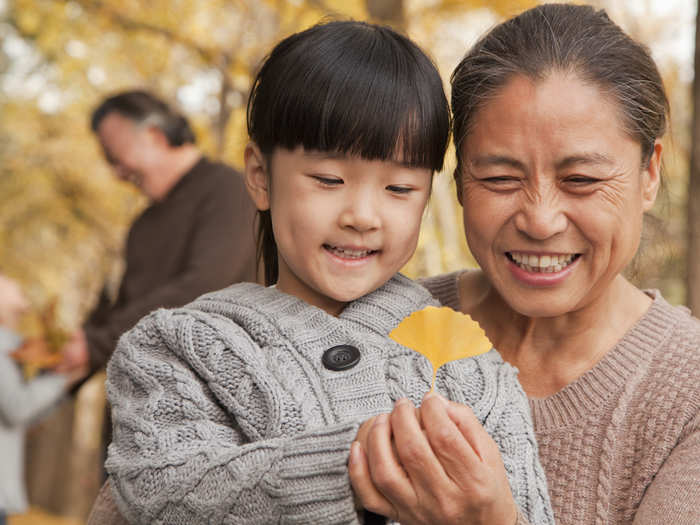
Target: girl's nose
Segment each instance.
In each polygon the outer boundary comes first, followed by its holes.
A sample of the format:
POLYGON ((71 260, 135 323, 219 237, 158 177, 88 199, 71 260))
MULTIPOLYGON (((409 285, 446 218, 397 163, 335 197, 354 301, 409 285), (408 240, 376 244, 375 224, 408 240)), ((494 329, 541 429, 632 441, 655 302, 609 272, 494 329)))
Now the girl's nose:
POLYGON ((375 200, 365 194, 358 194, 348 201, 343 208, 339 217, 341 227, 354 229, 359 232, 364 232, 373 230, 379 228, 381 223, 379 211, 375 203, 375 200))

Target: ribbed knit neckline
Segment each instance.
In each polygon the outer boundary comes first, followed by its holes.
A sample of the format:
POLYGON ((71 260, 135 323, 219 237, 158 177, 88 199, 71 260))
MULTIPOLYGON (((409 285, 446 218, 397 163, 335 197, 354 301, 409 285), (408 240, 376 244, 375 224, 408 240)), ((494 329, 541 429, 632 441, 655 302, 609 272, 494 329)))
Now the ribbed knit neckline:
POLYGON ((398 273, 378 289, 349 303, 336 318, 320 308, 312 305, 297 297, 278 290, 275 286, 265 287, 255 283, 240 283, 235 285, 241 293, 230 294, 226 289, 206 294, 202 296, 188 306, 212 312, 220 312, 220 302, 229 303, 239 303, 238 297, 244 292, 248 301, 241 305, 262 315, 267 316, 271 310, 280 315, 285 322, 294 322, 294 317, 300 315, 317 318, 319 322, 339 326, 338 322, 348 321, 385 336, 399 323, 413 312, 430 304, 438 304, 427 290, 404 275, 398 273))
MULTIPOLYGON (((597 364, 574 381, 556 393, 545 398, 529 398, 535 429, 541 431, 583 422, 591 414, 602 409, 607 400, 622 389, 630 377, 637 373, 642 373, 672 329, 679 321, 678 309, 665 301, 658 290, 646 290, 653 300, 647 311, 603 357, 597 364)), ((440 297, 442 304, 458 308, 460 304, 459 291, 459 279, 462 273, 475 270, 463 270, 428 279, 430 289, 436 297, 440 297)))
POLYGON ((663 299, 658 290, 646 291, 654 300, 645 313, 605 355, 595 366, 558 392, 545 398, 529 398, 536 431, 582 422, 589 414, 601 409, 608 399, 622 389, 632 375, 643 372, 675 324, 679 322, 678 311, 663 299))
POLYGON ((413 312, 424 307, 429 304, 438 304, 427 290, 402 274, 398 273, 379 289, 348 304, 339 317, 345 320, 351 321, 373 331, 386 336, 398 324, 413 312))

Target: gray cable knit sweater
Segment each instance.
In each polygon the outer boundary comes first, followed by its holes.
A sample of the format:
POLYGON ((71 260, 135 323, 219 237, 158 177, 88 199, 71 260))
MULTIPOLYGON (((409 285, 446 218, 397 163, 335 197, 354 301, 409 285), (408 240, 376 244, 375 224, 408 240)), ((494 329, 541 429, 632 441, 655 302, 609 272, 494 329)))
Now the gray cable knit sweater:
MULTIPOLYGON (((361 423, 373 415, 391 411, 395 400, 404 396, 418 404, 431 385, 432 369, 426 358, 393 342, 386 335, 409 313, 434 303, 428 291, 399 274, 381 288, 348 305, 337 319, 293 296, 247 282, 205 295, 182 309, 155 311, 122 337, 108 368, 107 391, 113 412, 114 435, 106 465, 119 509, 132 524, 246 523, 359 523, 362 517, 355 509, 346 466, 350 446, 361 423), (362 352, 358 365, 343 371, 327 370, 320 361, 325 350, 340 344, 354 345, 362 352)), ((516 502, 532 524, 554 524, 545 478, 539 461, 527 400, 516 378, 516 371, 493 351, 478 357, 452 362, 438 372, 437 389, 451 400, 469 404, 500 448, 516 502)))

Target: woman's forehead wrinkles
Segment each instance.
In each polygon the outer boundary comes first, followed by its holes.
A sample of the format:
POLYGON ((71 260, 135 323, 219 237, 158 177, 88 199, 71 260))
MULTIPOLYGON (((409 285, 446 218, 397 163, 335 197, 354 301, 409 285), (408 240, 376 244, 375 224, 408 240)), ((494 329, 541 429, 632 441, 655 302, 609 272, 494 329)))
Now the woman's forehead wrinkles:
POLYGON ((580 165, 604 165, 613 166, 617 164, 616 160, 608 155, 600 152, 587 152, 585 153, 574 154, 565 157, 556 163, 556 168, 560 170, 580 165))

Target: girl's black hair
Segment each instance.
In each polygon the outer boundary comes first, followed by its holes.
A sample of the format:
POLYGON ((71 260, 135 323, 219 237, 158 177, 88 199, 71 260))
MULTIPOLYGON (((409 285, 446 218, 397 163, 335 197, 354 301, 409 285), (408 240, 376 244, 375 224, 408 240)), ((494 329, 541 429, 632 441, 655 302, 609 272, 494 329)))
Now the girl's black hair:
MULTIPOLYGON (((301 145, 306 150, 340 153, 371 160, 397 160, 412 166, 441 171, 450 131, 449 107, 440 77, 433 63, 415 43, 387 27, 353 21, 336 21, 318 25, 290 36, 278 43, 265 60, 254 81, 247 107, 247 123, 249 136, 259 147, 267 162, 276 148, 292 150, 301 145)), ((264 261, 266 285, 276 282, 278 274, 277 251, 269 211, 259 211, 258 238, 258 259, 264 261)))

